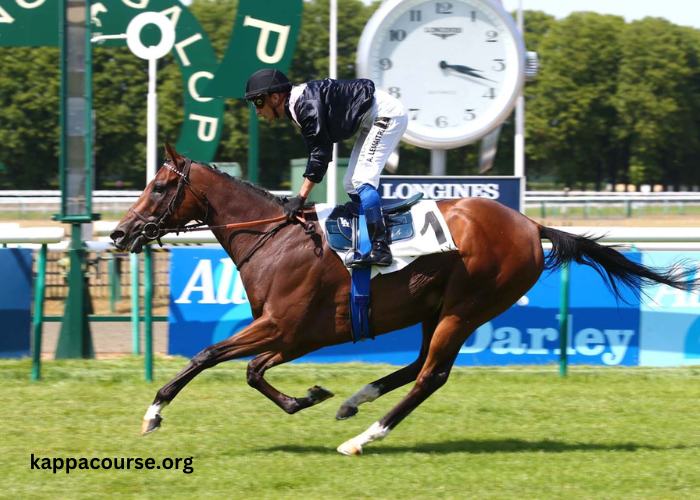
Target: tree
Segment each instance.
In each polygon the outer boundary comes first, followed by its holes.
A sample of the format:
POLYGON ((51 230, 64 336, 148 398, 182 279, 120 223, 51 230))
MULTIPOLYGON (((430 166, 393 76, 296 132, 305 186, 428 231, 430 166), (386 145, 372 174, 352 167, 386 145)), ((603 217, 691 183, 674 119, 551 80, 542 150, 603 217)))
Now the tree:
POLYGON ((611 131, 617 124, 617 113, 613 101, 616 90, 617 75, 620 62, 619 38, 625 27, 622 17, 601 15, 593 13, 575 13, 556 23, 541 39, 540 59, 542 66, 537 85, 532 91, 528 117, 530 146, 529 150, 535 159, 548 163, 562 181, 568 184, 594 182, 599 189, 604 178, 614 178, 619 167, 617 150, 618 144, 611 138, 611 131))
POLYGON ((57 185, 58 170, 59 104, 58 49, 48 47, 36 48, 30 47, 1 47, 0 52, 0 145, 0 160, 6 167, 5 177, 11 189, 45 189, 57 185))
POLYGON ((698 93, 700 78, 698 59, 700 43, 700 33, 696 30, 678 27, 663 19, 646 18, 628 25, 620 41, 622 60, 614 103, 620 118, 620 123, 616 130, 616 136, 629 152, 630 181, 637 184, 661 182, 678 186, 681 182, 698 182, 696 168, 700 147, 698 114, 700 110, 698 93))

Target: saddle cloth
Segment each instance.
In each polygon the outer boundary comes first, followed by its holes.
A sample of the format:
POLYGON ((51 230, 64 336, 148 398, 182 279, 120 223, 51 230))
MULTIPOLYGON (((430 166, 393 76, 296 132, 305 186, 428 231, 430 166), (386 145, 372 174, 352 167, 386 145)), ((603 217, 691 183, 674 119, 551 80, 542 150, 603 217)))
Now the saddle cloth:
MULTIPOLYGON (((391 231, 391 241, 390 246, 394 260, 391 266, 385 267, 372 266, 372 278, 378 274, 386 274, 403 269, 420 256, 457 250, 444 218, 434 200, 419 201, 408 211, 387 215, 387 229, 391 231)), ((339 207, 326 204, 315 204, 316 210, 319 222, 323 228, 326 239, 330 246, 344 262, 346 252, 352 252, 352 226, 348 213, 343 211, 339 217, 339 207)))

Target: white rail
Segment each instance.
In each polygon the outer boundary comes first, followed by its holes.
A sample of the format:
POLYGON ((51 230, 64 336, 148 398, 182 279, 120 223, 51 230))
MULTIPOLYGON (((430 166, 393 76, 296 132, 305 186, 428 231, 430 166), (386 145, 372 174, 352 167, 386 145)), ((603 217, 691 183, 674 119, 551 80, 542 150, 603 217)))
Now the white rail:
POLYGON ((12 227, 8 228, 0 227, 0 244, 54 244, 63 242, 65 234, 65 229, 61 227, 31 228, 18 228, 12 227))

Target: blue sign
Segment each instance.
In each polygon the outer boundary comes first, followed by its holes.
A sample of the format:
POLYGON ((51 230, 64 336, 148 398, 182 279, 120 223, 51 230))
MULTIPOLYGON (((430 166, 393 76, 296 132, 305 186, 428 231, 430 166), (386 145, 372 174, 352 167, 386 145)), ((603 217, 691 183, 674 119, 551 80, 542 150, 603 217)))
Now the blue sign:
MULTIPOLYGON (((538 364, 557 363, 560 355, 560 343, 558 327, 561 279, 561 272, 549 273, 545 272, 535 286, 509 310, 479 328, 467 341, 460 351, 456 365, 479 365, 538 364)), ((601 277, 592 269, 586 266, 572 265, 570 279, 571 286, 568 325, 568 361, 572 364, 587 364, 621 366, 636 366, 639 359, 639 301, 631 292, 624 295, 626 302, 617 301, 612 293, 608 291, 601 277)), ((640 262, 642 253, 624 253, 632 261, 640 262)))
MULTIPOLYGON (((238 272, 226 253, 221 249, 174 248, 171 255, 170 353, 191 357, 206 347, 229 337, 252 322, 251 311, 238 272)), ((625 296, 627 302, 617 301, 596 272, 585 266, 572 266, 571 281, 568 358, 571 364, 591 364, 615 366, 632 366, 639 364, 640 348, 640 301, 631 293, 625 296)), ((481 327, 464 344, 455 362, 459 365, 496 365, 557 363, 560 354, 558 325, 560 286, 560 273, 545 274, 536 285, 509 310, 481 327)), ((377 337, 375 341, 352 344, 350 337, 347 344, 328 347, 307 355, 300 361, 313 362, 348 362, 353 361, 378 362, 405 365, 416 360, 421 344, 421 327, 416 326, 377 337)), ((642 253, 625 253, 629 259, 640 262, 642 253)))
POLYGON ((170 273, 169 353, 191 357, 206 347, 229 337, 252 322, 252 313, 238 272, 229 256, 221 249, 206 249, 191 247, 171 249, 170 273))
POLYGON ((2 333, 0 337, 0 358, 30 356, 30 341, 32 274, 32 252, 28 249, 0 249, 0 292, 0 323, 2 327, 2 333))
MULTIPOLYGON (((640 322, 642 337, 640 365, 656 366, 700 365, 700 297, 697 291, 693 292, 680 290, 663 285, 658 285, 647 289, 648 299, 641 305, 640 322)), ((686 252, 680 255, 674 252, 647 252, 645 256, 644 264, 653 267, 669 268, 680 260, 687 262, 696 261, 696 273, 700 271, 700 252, 686 252)))
POLYGON ((524 177, 492 176, 402 176, 392 175, 390 176, 381 176, 379 192, 384 203, 395 202, 402 199, 407 199, 418 193, 424 193, 424 199, 437 200, 477 197, 495 200, 517 211, 521 211, 524 188, 524 177))

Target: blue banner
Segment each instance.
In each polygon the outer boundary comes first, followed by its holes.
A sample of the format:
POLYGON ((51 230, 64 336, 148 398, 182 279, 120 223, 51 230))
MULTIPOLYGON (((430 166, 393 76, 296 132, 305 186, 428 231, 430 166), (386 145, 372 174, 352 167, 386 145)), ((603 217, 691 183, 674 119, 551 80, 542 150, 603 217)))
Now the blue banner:
POLYGON ((436 200, 478 197, 495 200, 517 211, 521 211, 524 189, 524 177, 492 176, 417 176, 385 175, 380 178, 379 193, 384 203, 388 203, 403 199, 407 199, 418 193, 424 193, 424 199, 436 200))
POLYGON ((0 358, 30 356, 30 337, 32 290, 32 252, 28 249, 6 249, 0 248, 0 291, 0 323, 2 327, 0 337, 0 358))
MULTIPOLYGON (((509 310, 481 327, 470 337, 460 351, 456 364, 469 365, 544 364, 557 362, 560 356, 559 313, 561 286, 561 272, 545 272, 535 286, 509 310)), ((624 295, 626 302, 618 301, 607 289, 601 277, 591 267, 572 265, 570 277, 570 301, 567 338, 568 342, 567 354, 570 364, 618 365, 633 366, 639 363, 639 301, 631 292, 624 295)), ((641 253, 625 253, 626 257, 637 262, 641 261, 641 253)))
MULTIPOLYGON (((700 297, 697 292, 679 290, 663 285, 647 288, 648 299, 641 305, 641 317, 642 351, 639 364, 647 366, 665 366, 700 365, 700 297)), ((681 259, 685 261, 696 261, 696 273, 699 272, 700 252, 686 252, 681 255, 671 252, 650 252, 645 255, 645 264, 654 267, 669 268, 681 259)))
POLYGON ((251 310, 240 278, 233 262, 222 249, 206 249, 191 247, 171 249, 170 274, 169 353, 191 357, 206 347, 229 337, 252 322, 251 310))
MULTIPOLYGON (((170 353, 191 357, 206 347, 231 336, 252 321, 251 312, 238 272, 226 253, 221 249, 174 248, 171 256, 170 353)), ((570 363, 621 366, 639 365, 640 352, 640 302, 633 294, 625 295, 626 302, 619 301, 607 290, 601 277, 588 267, 573 265, 571 273, 571 282, 568 355, 570 363)), ((560 273, 545 274, 536 285, 508 311, 479 328, 464 344, 456 361, 457 365, 495 365, 556 363, 560 357, 558 323, 560 292, 560 273)), ((355 344, 350 343, 321 349, 300 359, 309 362, 347 362, 354 361, 377 362, 405 365, 416 359, 421 343, 421 328, 417 326, 379 336, 376 340, 355 344)), ((640 262, 642 253, 625 253, 628 258, 640 262)))

